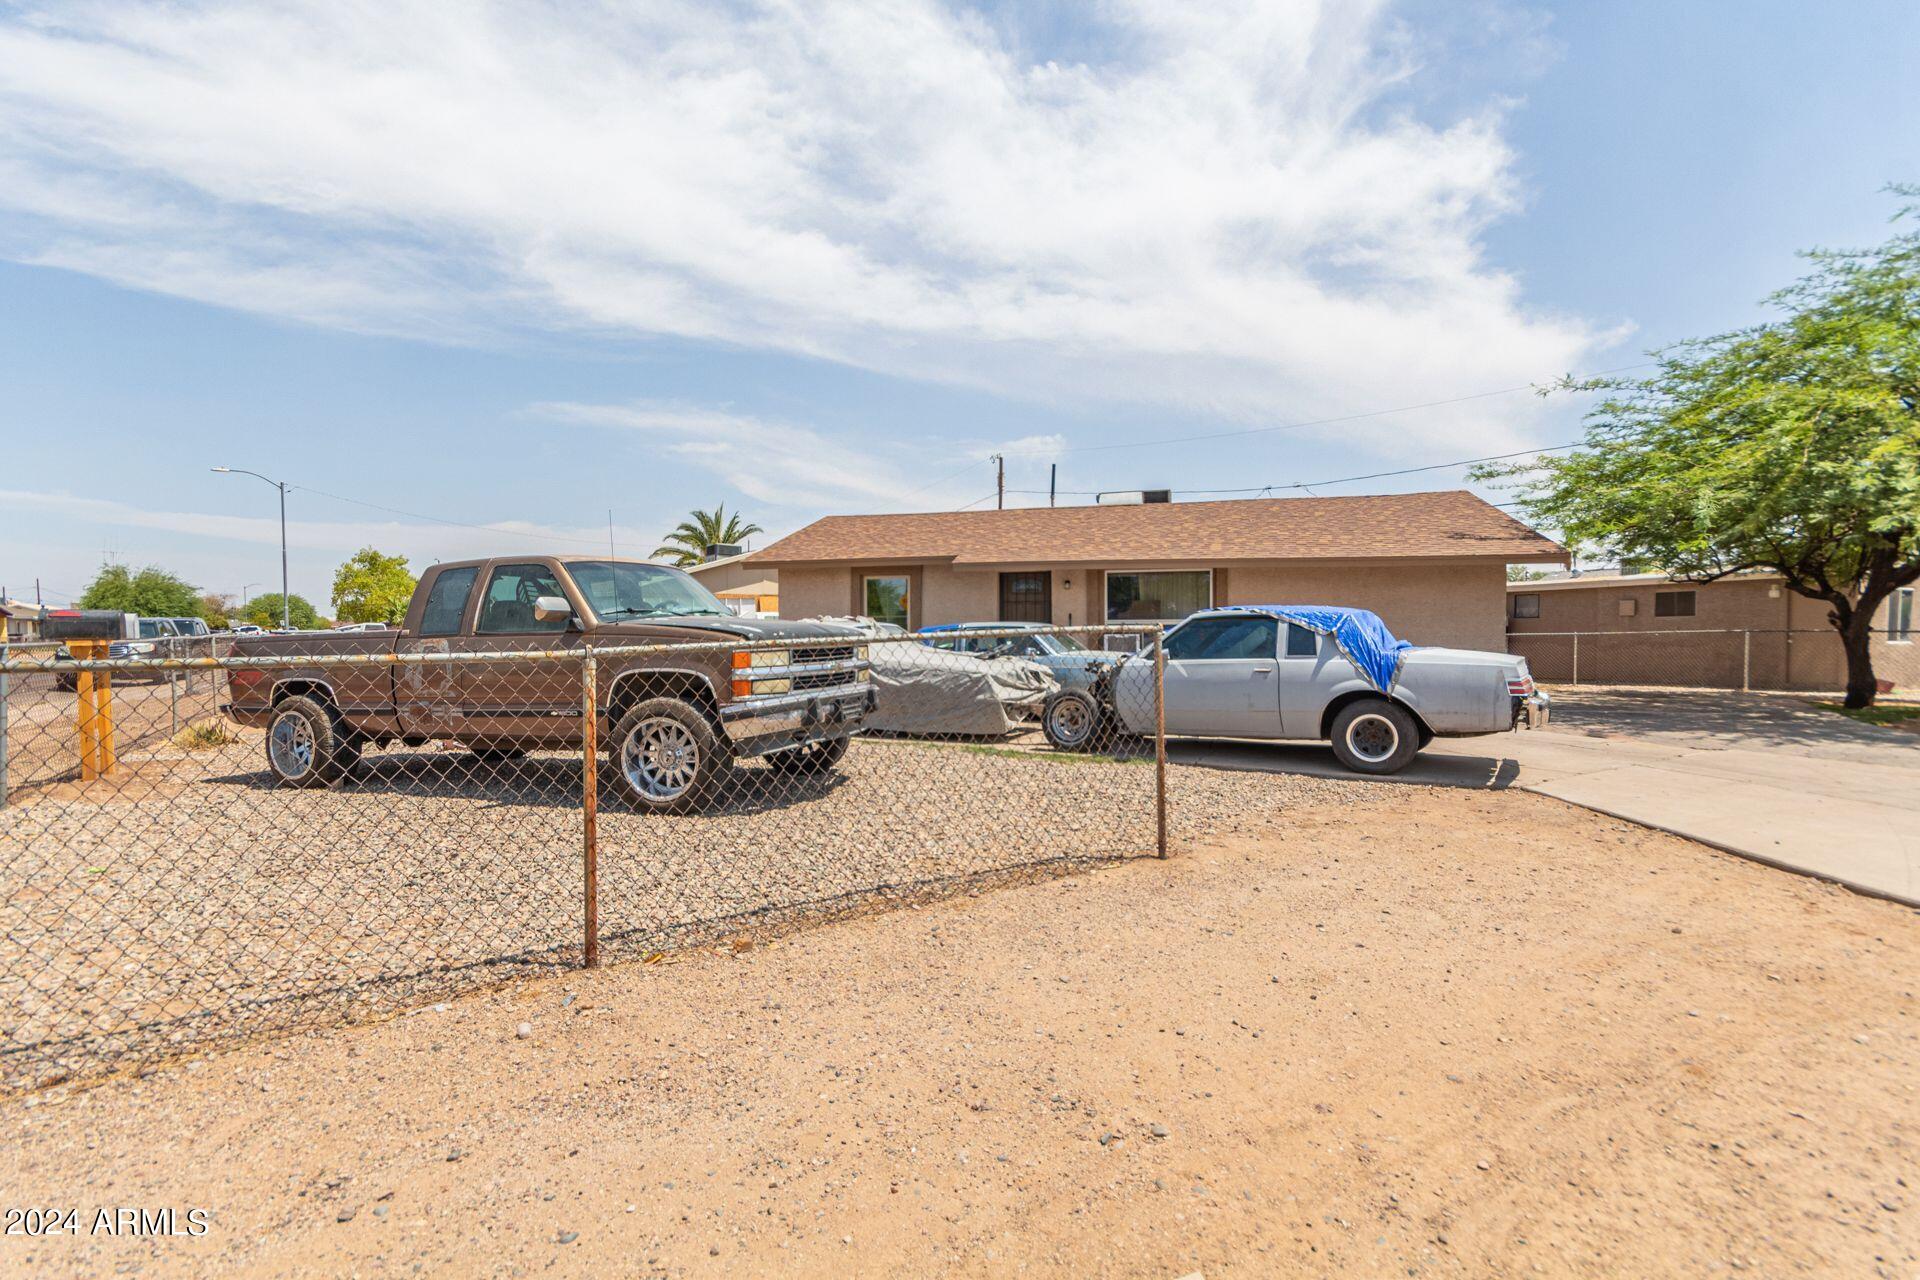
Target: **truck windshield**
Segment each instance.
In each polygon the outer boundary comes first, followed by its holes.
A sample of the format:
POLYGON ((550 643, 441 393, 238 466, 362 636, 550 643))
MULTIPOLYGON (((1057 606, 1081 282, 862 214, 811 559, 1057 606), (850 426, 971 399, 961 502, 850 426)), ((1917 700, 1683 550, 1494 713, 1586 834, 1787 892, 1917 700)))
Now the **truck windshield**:
POLYGON ((728 612, 715 596, 687 574, 664 566, 626 562, 573 562, 565 566, 596 616, 602 619, 702 615, 726 616, 728 612))

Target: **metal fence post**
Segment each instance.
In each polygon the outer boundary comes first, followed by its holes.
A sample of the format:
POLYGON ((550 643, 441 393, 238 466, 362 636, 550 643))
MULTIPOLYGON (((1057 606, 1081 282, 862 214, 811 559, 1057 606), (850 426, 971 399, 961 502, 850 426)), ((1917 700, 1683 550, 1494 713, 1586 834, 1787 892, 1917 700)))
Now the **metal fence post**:
POLYGON ((1572 638, 1572 660, 1571 683, 1576 686, 1579 684, 1579 645, 1580 635, 1576 631, 1572 638))
POLYGON ((0 809, 4 809, 8 802, 9 783, 8 766, 8 754, 9 676, 4 669, 4 665, 10 658, 10 650, 5 640, 4 630, 0 628, 0 809))
POLYGON ((178 686, 177 673, 169 672, 169 712, 170 724, 169 743, 179 735, 178 716, 178 686))
POLYGON ((584 932, 583 962, 586 968, 598 967, 597 781, 598 776, 597 719, 597 659, 588 651, 582 665, 582 737, 584 932))
POLYGON ((1743 646, 1741 688, 1742 693, 1750 691, 1751 641, 1751 630, 1742 631, 1743 639, 1743 646))
POLYGON ((1166 749, 1164 703, 1165 659, 1162 630, 1156 629, 1153 635, 1155 709, 1157 856, 1164 859, 1168 856, 1166 780, 1166 749))

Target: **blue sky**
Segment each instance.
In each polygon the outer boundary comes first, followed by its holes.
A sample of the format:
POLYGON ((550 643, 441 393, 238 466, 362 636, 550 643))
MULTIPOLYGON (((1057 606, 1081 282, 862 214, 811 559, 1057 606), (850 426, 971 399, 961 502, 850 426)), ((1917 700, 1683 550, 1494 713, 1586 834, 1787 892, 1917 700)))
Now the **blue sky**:
MULTIPOLYGON (((1910 4, 1786 4, 1449 4, 1184 6, 1144 0, 1103 5, 818 5, 807 12, 689 7, 123 6, 0 9, 0 419, 6 438, 0 585, 60 600, 82 588, 105 556, 170 567, 210 591, 278 588, 273 491, 210 466, 248 467, 293 481, 294 589, 324 603, 333 565, 367 541, 416 561, 497 551, 603 546, 610 507, 621 553, 645 552, 687 507, 725 501, 780 534, 828 511, 950 509, 992 494, 991 451, 1008 452, 1010 488, 1044 489, 1050 462, 1069 491, 1169 485, 1185 493, 1326 479, 1569 440, 1580 405, 1517 393, 1346 424, 1151 447, 1099 448, 1371 412, 1633 363, 1647 347, 1756 320, 1760 297, 1793 277, 1796 249, 1884 238, 1890 180, 1920 180, 1920 98, 1895 51, 1920 47, 1920 10, 1910 4)), ((1457 471, 1315 489, 1322 493, 1443 486, 1457 471)))

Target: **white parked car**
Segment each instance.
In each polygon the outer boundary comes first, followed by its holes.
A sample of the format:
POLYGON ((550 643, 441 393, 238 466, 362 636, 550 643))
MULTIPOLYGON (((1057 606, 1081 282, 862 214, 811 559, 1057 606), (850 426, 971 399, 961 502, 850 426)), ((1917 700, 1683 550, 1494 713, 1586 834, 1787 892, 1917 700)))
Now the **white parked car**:
MULTIPOLYGON (((1358 772, 1386 775, 1400 771, 1435 736, 1472 736, 1546 724, 1551 700, 1534 686, 1525 659, 1511 654, 1414 646, 1394 638, 1378 616, 1365 610, 1312 606, 1237 606, 1195 613, 1165 635, 1165 731, 1173 736, 1329 741, 1341 763, 1358 772)), ((1154 673, 1150 652, 1131 653, 1089 691, 1065 690, 1048 701, 1042 727, 1052 745, 1065 750, 1091 750, 1116 730, 1145 736, 1155 732, 1154 673)))

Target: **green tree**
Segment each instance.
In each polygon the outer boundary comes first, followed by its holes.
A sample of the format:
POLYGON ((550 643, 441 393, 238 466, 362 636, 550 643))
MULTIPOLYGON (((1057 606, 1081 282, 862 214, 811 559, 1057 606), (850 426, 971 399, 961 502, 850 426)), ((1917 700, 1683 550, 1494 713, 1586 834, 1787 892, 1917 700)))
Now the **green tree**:
POLYGON ((150 566, 134 571, 123 565, 108 564, 103 567, 78 601, 80 608, 117 610, 147 616, 202 616, 200 595, 193 586, 157 566, 150 566))
POLYGON ((417 581, 408 569, 406 557, 386 555, 369 546, 361 549, 337 569, 332 589, 332 603, 339 621, 397 624, 404 619, 417 581))
MULTIPOLYGON (((280 627, 282 618, 282 597, 280 593, 270 593, 251 597, 244 609, 244 621, 270 629, 280 627)), ((294 628, 300 630, 320 630, 326 625, 311 604, 297 593, 288 597, 288 619, 294 628)))
POLYGON ((200 598, 200 614, 207 622, 210 628, 216 630, 224 630, 230 626, 230 615, 235 612, 233 598, 229 595, 214 593, 205 593, 200 598))
MULTIPOLYGON (((1477 471, 1476 479, 1511 479, 1530 518, 1561 529, 1566 539, 1686 580, 1706 582, 1743 571, 1777 571, 1793 592, 1825 603, 1847 657, 1846 707, 1869 707, 1877 696, 1870 649, 1873 614, 1891 593, 1920 579, 1920 233, 1906 230, 1875 249, 1809 252, 1810 273, 1769 300, 1784 314, 1773 322, 1659 351, 1657 372, 1648 377, 1561 385, 1609 393, 1588 415, 1583 449, 1575 453, 1477 471)), ((1920 195, 1918 188, 1893 188, 1904 196, 1920 195)))
POLYGON ((676 565, 685 566, 700 563, 705 559, 708 549, 716 545, 741 543, 750 535, 763 531, 757 524, 743 521, 738 514, 728 515, 722 503, 711 512, 696 509, 666 537, 663 544, 650 554, 656 558, 666 558, 676 565))

